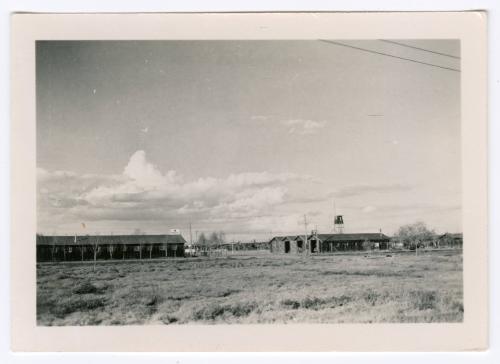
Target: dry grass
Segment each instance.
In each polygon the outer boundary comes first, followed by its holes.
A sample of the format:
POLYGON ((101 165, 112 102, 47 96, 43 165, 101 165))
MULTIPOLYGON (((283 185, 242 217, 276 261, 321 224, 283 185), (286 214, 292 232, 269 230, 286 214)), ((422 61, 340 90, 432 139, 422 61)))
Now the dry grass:
POLYGON ((256 256, 232 256, 217 258, 194 258, 145 261, 103 262, 98 264, 95 273, 89 263, 41 264, 37 265, 37 317, 39 325, 102 325, 215 323, 282 323, 305 322, 312 323, 397 322, 461 322, 463 318, 462 257, 460 253, 441 252, 418 255, 369 255, 315 256, 311 257, 260 255, 256 256))

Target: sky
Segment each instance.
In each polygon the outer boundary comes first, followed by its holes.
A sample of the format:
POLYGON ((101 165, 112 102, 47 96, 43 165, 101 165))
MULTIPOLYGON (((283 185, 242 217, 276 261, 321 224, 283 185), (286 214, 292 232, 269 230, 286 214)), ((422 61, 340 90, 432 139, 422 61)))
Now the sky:
POLYGON ((320 233, 331 233, 334 213, 344 215, 345 232, 383 232, 391 236, 402 225, 422 221, 437 232, 461 232, 460 71, 460 59, 460 43, 454 40, 398 40, 399 43, 454 56, 450 57, 379 40, 338 40, 342 45, 315 40, 274 41, 38 41, 36 47, 37 107, 37 198, 38 232, 45 234, 127 234, 139 229, 146 233, 165 233, 176 227, 188 238, 191 223, 193 240, 201 232, 224 231, 228 240, 264 240, 276 235, 300 234, 315 228, 320 233), (415 60, 421 63, 385 56, 379 53, 415 60))

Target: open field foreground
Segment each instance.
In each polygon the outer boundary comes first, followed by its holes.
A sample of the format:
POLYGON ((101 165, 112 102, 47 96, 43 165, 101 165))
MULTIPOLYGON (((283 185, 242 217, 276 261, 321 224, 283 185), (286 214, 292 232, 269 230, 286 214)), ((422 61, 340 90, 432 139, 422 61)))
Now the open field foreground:
POLYGON ((105 325, 213 323, 280 323, 431 322, 461 322, 463 317, 462 254, 458 251, 415 254, 358 254, 303 257, 265 254, 242 255, 214 258, 184 258, 144 261, 116 261, 98 262, 94 273, 92 263, 46 263, 37 265, 37 325, 105 325))

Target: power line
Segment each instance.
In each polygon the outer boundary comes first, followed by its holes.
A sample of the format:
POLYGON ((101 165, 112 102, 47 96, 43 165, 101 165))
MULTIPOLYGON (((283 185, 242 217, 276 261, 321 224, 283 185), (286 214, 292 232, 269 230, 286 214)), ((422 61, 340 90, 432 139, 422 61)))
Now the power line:
POLYGON ((389 40, 379 39, 379 41, 380 41, 397 45, 410 48, 427 52, 452 58, 457 59, 461 59, 460 57, 448 54, 435 51, 419 47, 413 46, 406 44, 389 40))
POLYGON ((389 57, 412 62, 425 65, 439 68, 457 72, 462 72, 458 69, 450 68, 449 67, 441 66, 435 64, 419 61, 412 59, 393 55, 385 53, 367 49, 346 44, 334 41, 319 39, 319 41, 336 45, 350 48, 362 51, 380 55, 387 56, 389 57))

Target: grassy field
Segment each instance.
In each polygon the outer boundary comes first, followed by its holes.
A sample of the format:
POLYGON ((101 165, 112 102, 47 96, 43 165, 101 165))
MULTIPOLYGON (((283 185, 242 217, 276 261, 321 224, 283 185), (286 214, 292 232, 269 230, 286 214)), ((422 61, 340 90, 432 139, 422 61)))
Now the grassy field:
POLYGON ((378 255, 362 254, 303 257, 293 256, 274 256, 270 254, 238 255, 216 258, 182 258, 163 260, 98 262, 94 273, 92 263, 50 263, 37 265, 37 325, 122 325, 145 324, 289 323, 422 322, 461 322, 463 318, 462 258, 461 252, 433 252, 435 253, 378 255))

